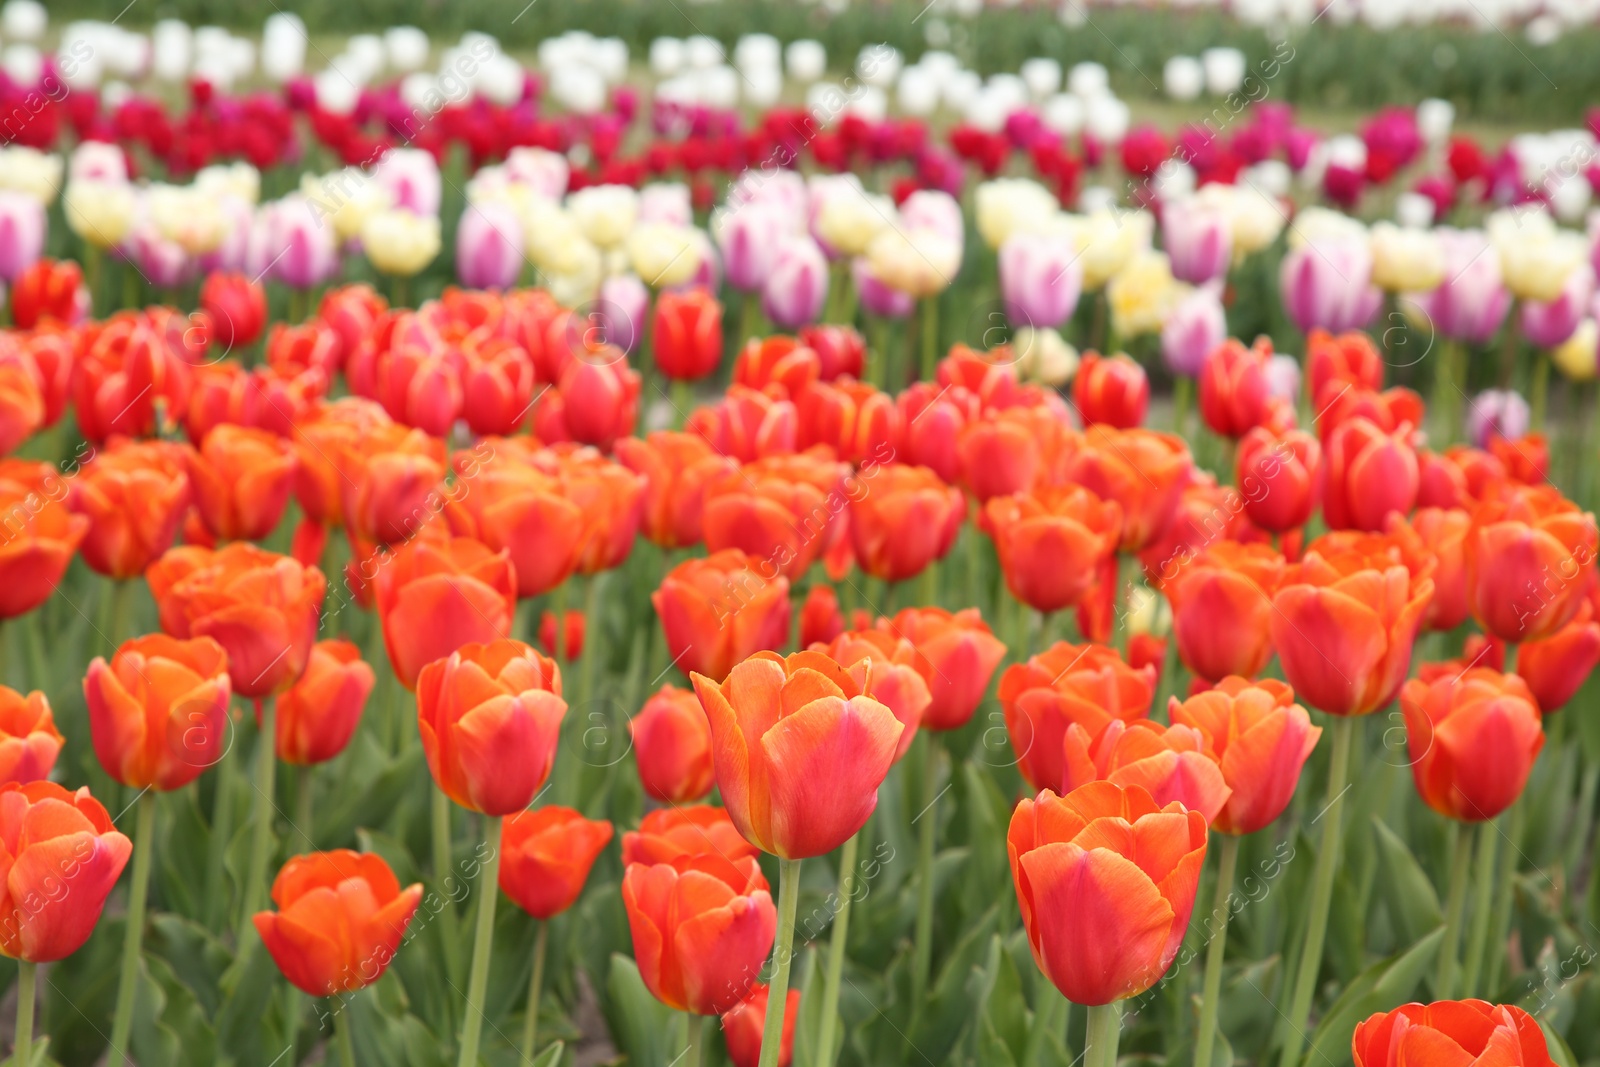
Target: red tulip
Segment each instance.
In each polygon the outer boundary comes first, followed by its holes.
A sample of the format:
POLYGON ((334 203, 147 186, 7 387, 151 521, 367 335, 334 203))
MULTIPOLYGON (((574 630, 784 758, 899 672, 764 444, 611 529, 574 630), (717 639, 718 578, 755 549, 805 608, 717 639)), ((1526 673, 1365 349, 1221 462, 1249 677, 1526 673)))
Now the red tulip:
POLYGON ((1121 507, 1123 523, 1120 549, 1135 553, 1160 537, 1175 513, 1193 463, 1186 443, 1176 436, 1144 429, 1119 430, 1094 425, 1085 432, 1082 444, 1066 463, 1066 480, 1083 485, 1103 499, 1115 501, 1121 507))
POLYGON ((11 320, 18 329, 30 329, 44 322, 52 321, 65 325, 74 325, 83 320, 90 310, 90 297, 78 263, 43 258, 24 269, 11 286, 11 320))
POLYGON ((1520 795, 1545 740, 1538 707, 1526 683, 1519 677, 1480 667, 1426 681, 1419 678, 1407 682, 1400 693, 1412 770, 1419 794, 1430 807, 1448 817, 1473 822, 1490 820, 1508 808, 1520 795))
POLYGON ((1052 612, 1078 604, 1088 594, 1101 568, 1115 553, 1122 534, 1122 510, 1116 502, 1102 499, 1081 485, 1046 485, 1025 493, 989 499, 982 514, 983 524, 992 536, 1008 590, 1020 601, 1041 612, 1052 612))
POLYGON ((1596 564, 1597 530, 1593 515, 1581 510, 1550 486, 1512 488, 1477 509, 1465 542, 1466 583, 1472 615, 1487 632, 1505 641, 1516 643, 1539 640, 1556 632, 1577 614, 1596 564))
POLYGON ((677 380, 696 380, 713 373, 721 362, 723 347, 722 305, 706 289, 695 288, 680 292, 663 292, 657 297, 652 330, 653 356, 657 367, 666 378, 677 380))
POLYGON ((790 636, 789 582, 774 569, 734 548, 699 559, 690 559, 669 571, 651 600, 660 620, 669 654, 684 672, 699 672, 713 678, 726 677, 735 663, 759 651, 784 647, 790 636))
POLYGON ((1332 385, 1335 391, 1347 387, 1357 390, 1379 390, 1383 380, 1383 360, 1370 336, 1362 331, 1350 331, 1336 335, 1315 328, 1307 337, 1306 358, 1308 395, 1319 410, 1329 404, 1334 393, 1327 388, 1332 385))
POLYGON ((1114 718, 1093 736, 1081 724, 1070 723, 1064 743, 1065 773, 1062 789, 1064 794, 1093 781, 1108 781, 1125 788, 1137 786, 1149 792, 1159 806, 1174 802, 1203 814, 1208 824, 1217 819, 1232 793, 1214 756, 1206 751, 1204 735, 1197 729, 1182 724, 1166 727, 1145 718, 1128 723, 1114 718))
POLYGON ((647 794, 667 804, 693 803, 705 797, 715 783, 712 760, 710 727, 698 699, 692 691, 666 685, 649 699, 639 713, 630 720, 629 727, 641 781, 647 794))
POLYGON ((501 826, 499 886, 521 909, 538 919, 548 919, 570 908, 581 893, 594 862, 614 834, 609 821, 587 819, 571 808, 549 806, 520 811, 504 819, 501 826))
POLYGON ((1248 349, 1239 341, 1230 339, 1212 353, 1203 364, 1199 378, 1199 407, 1207 426, 1221 436, 1237 439, 1259 426, 1280 433, 1292 426, 1292 412, 1288 411, 1286 402, 1272 393, 1269 383, 1267 365, 1272 356, 1271 341, 1263 337, 1248 349))
POLYGON ((1276 434, 1262 426, 1246 433, 1240 442, 1236 459, 1236 481, 1245 513, 1253 524, 1271 532, 1282 533, 1304 526, 1319 503, 1322 495, 1322 449, 1316 438, 1302 431, 1292 430, 1276 434))
POLYGON ((801 647, 808 647, 817 643, 827 644, 844 631, 846 626, 837 595, 831 585, 819 584, 811 587, 802 606, 799 625, 801 647))
POLYGON ((295 455, 286 440, 264 431, 225 423, 210 432, 198 451, 190 455, 189 472, 196 507, 208 530, 217 538, 230 541, 264 540, 276 527, 286 509, 293 486, 295 455))
POLYGON ((252 345, 261 334, 266 322, 267 312, 265 293, 261 284, 240 274, 213 272, 206 279, 200 290, 200 302, 209 322, 213 341, 221 347, 224 353, 252 345))
POLYGON ((466 644, 489 642, 509 635, 515 611, 516 577, 507 552, 496 553, 472 538, 416 537, 392 554, 375 561, 375 600, 383 628, 385 644, 397 677, 408 688, 414 688, 423 666, 446 657, 466 644))
POLYGON ((276 746, 278 758, 293 765, 310 765, 332 759, 343 751, 353 736, 375 682, 374 670, 361 659, 360 649, 347 640, 325 640, 313 646, 305 673, 279 700, 276 722, 276 746))
POLYGON ((1006 646, 995 637, 974 608, 952 613, 936 607, 902 609, 892 620, 881 620, 879 624, 909 641, 914 653, 913 661, 927 683, 931 700, 923 716, 921 726, 933 730, 949 730, 963 727, 974 713, 1006 651, 1006 646))
POLYGON ((8 687, 0 686, 0 784, 14 782, 23 784, 47 778, 53 769, 64 739, 55 727, 49 703, 44 693, 36 690, 25 695, 8 687))
MULTIPOLYGON (((759 1067, 765 1014, 768 1003, 770 987, 766 985, 756 985, 748 997, 722 1015, 721 1022, 729 1057, 735 1067, 759 1067)), ((778 1067, 789 1067, 792 1061, 794 1028, 798 1013, 801 994, 799 990, 790 990, 787 995, 781 1037, 781 1048, 777 1061, 778 1067)))
POLYGON ((1366 418, 1357 416, 1340 424, 1326 439, 1326 488, 1323 514, 1331 529, 1383 530, 1391 513, 1408 514, 1416 503, 1419 486, 1418 458, 1409 440, 1413 429, 1409 424, 1387 432, 1366 418))
POLYGON ((859 493, 849 495, 850 530, 858 563, 869 575, 891 583, 913 578, 950 552, 966 513, 965 499, 959 491, 945 484, 930 469, 890 463, 877 466, 859 493))
POLYGON ((1287 566, 1282 556, 1269 545, 1221 541, 1201 552, 1162 587, 1172 605, 1174 634, 1180 659, 1197 675, 1215 683, 1230 675, 1253 677, 1262 671, 1272 656, 1272 600, 1287 566))
POLYGON ((1413 1003, 1368 1017, 1356 1027, 1352 1044, 1355 1067, 1429 1067, 1452 1064, 1513 1067, 1556 1067, 1540 1025, 1527 1011, 1513 1005, 1494 1005, 1478 1000, 1438 1001, 1427 1005, 1413 1003))
POLYGON ((1138 426, 1143 422, 1149 399, 1149 383, 1144 368, 1122 352, 1105 358, 1095 352, 1087 352, 1081 362, 1073 382, 1073 401, 1086 425, 1105 424, 1122 430, 1138 426))
POLYGON ((738 460, 714 451, 700 435, 657 430, 644 439, 628 437, 616 441, 615 450, 619 462, 645 479, 641 532, 652 542, 665 549, 685 548, 702 540, 702 518, 707 488, 738 469, 738 460))

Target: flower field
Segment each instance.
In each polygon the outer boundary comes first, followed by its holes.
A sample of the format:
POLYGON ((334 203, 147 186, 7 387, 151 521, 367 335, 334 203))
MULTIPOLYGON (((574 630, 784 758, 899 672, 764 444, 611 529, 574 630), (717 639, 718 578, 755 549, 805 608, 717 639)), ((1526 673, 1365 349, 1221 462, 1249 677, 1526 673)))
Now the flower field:
POLYGON ((1342 13, 1320 4, 1174 10, 789 6, 596 4, 484 12, 318 5, 219 12, 188 1, 142 11, 6 0, 0 26, 0 950, 0 1043, 22 1065, 944 1067, 1585 1067, 1600 1062, 1600 881, 1594 873, 1600 767, 1596 384, 1600 331, 1600 103, 1584 6, 1491 5, 1500 32, 1469 30, 1449 5, 1342 13))

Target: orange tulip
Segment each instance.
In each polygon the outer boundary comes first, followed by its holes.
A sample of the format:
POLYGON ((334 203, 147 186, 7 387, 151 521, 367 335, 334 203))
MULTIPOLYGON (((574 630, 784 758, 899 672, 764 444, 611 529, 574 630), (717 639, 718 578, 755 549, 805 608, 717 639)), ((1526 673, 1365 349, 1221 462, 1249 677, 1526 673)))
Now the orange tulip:
POLYGON ((82 268, 74 261, 41 258, 22 270, 12 283, 10 297, 11 317, 15 326, 21 329, 30 329, 39 324, 52 321, 70 325, 81 321, 91 310, 91 297, 83 279, 82 268))
POLYGON ((296 499, 307 517, 325 526, 340 527, 344 525, 343 499, 347 486, 357 481, 358 466, 356 461, 371 440, 390 440, 393 434, 408 432, 403 428, 392 430, 396 425, 376 402, 359 397, 346 397, 323 405, 294 428, 292 438, 296 456, 295 489, 296 499))
POLYGON ((24 695, 8 687, 0 686, 0 783, 27 783, 47 778, 54 766, 64 740, 55 727, 49 703, 43 691, 34 691, 24 695))
POLYGON ((734 1007, 749 995, 775 939, 777 916, 767 885, 754 858, 731 863, 719 857, 702 857, 673 864, 629 865, 623 878, 622 893, 640 976, 651 993, 672 1009, 703 1015, 718 1015, 734 1007))
POLYGON ((13 350, 0 359, 0 454, 10 454, 46 423, 46 408, 40 372, 28 354, 13 350))
POLYGON ((1487 443, 1487 450, 1502 462, 1511 480, 1528 485, 1537 485, 1546 481, 1550 462, 1548 441, 1543 433, 1532 433, 1515 440, 1510 440, 1498 435, 1491 436, 1487 443))
POLYGON ((392 962, 420 901, 423 887, 417 883, 402 890, 390 867, 379 855, 343 849, 295 856, 284 865, 273 882, 271 897, 279 911, 258 911, 252 919, 266 949, 289 982, 312 997, 330 996, 359 989, 376 982, 392 962))
POLYGON ((1119 429, 1138 427, 1144 421, 1149 399, 1149 383, 1144 368, 1123 352, 1106 358, 1092 351, 1085 354, 1074 377, 1072 393, 1074 403, 1086 425, 1103 424, 1119 429))
POLYGON ((917 651, 910 641, 886 629, 864 629, 844 632, 828 645, 813 647, 846 668, 862 662, 869 663, 871 668, 866 695, 888 707, 903 728, 893 757, 898 760, 908 751, 932 698, 928 685, 917 663, 917 651))
POLYGON ((578 610, 569 610, 564 613, 559 634, 555 613, 548 611, 541 613, 538 631, 538 645, 553 658, 575 661, 582 657, 587 626, 584 614, 578 610))
POLYGON ((830 642, 845 630, 846 625, 837 595, 831 585, 819 584, 810 588, 801 609, 799 625, 801 647, 809 647, 813 644, 830 642))
POLYGON ((1408 427, 1414 429, 1422 425, 1425 414, 1425 405, 1419 394, 1401 386, 1382 391, 1336 385, 1325 403, 1319 405, 1316 420, 1317 431, 1325 443, 1329 442, 1334 431, 1347 422, 1358 417, 1365 419, 1384 434, 1406 433, 1408 427))
POLYGON ((783 648, 790 636, 789 580, 776 573, 764 574, 762 566, 742 551, 733 548, 686 561, 669 571, 651 600, 661 622, 669 655, 683 671, 702 673, 714 679, 725 678, 735 663, 761 650, 783 648))
POLYGON ((1494 1005, 1477 999, 1437 1001, 1430 1004, 1410 1003, 1389 1011, 1375 1013, 1356 1026, 1351 1047, 1355 1067, 1444 1067, 1455 1064, 1506 1067, 1555 1067, 1542 1027, 1532 1015, 1515 1005, 1494 1005))
POLYGON ((864 662, 848 670, 821 653, 806 651, 786 657, 763 651, 736 665, 721 685, 698 673, 691 678, 711 724, 717 782, 732 820, 749 842, 784 859, 801 859, 828 853, 859 831, 876 807, 878 789, 891 765, 904 727, 885 705, 865 695, 872 668, 864 662))
MULTIPOLYGON (((446 461, 444 442, 416 429, 389 422, 365 431, 357 442, 339 442, 340 450, 336 459, 341 497, 338 513, 354 538, 365 543, 396 544, 404 542, 443 509, 448 494, 464 491, 458 486, 451 490, 445 489, 446 461)), ((303 456, 308 449, 303 443, 298 453, 303 456)))
POLYGON ((628 437, 616 441, 615 452, 620 463, 645 478, 643 517, 641 531, 650 541, 665 549, 684 548, 702 540, 702 514, 708 485, 737 470, 739 465, 735 458, 717 453, 699 435, 657 430, 644 439, 628 437))
POLYGON ((1230 675, 1253 677, 1262 671, 1272 656, 1272 598, 1288 566, 1281 555, 1269 545, 1219 541, 1199 553, 1162 587, 1173 609, 1173 632, 1181 660, 1192 672, 1214 683, 1230 675))
POLYGON ((1048 613, 1078 604, 1088 593, 1105 561, 1116 552, 1122 533, 1122 509, 1116 502, 1103 499, 1080 485, 1049 485, 1012 496, 990 498, 983 510, 984 525, 993 538, 1007 587, 1017 599, 1037 610, 1048 613))
POLYGON ((90 522, 81 549, 85 563, 95 572, 120 580, 140 576, 151 563, 171 547, 191 499, 187 446, 159 441, 136 442, 119 439, 85 464, 72 484, 67 503, 73 512, 85 516, 90 522))
POLYGON ((1519 677, 1480 667, 1426 682, 1419 678, 1407 682, 1400 693, 1413 775, 1419 793, 1429 806, 1447 817, 1474 822, 1492 819, 1517 801, 1545 739, 1538 707, 1526 683, 1519 677))
POLYGON ((1237 835, 1258 832, 1279 817, 1292 799, 1303 767, 1323 731, 1311 724, 1306 710, 1294 702, 1293 692, 1286 684, 1272 679, 1252 681, 1236 676, 1223 679, 1216 686, 1181 702, 1174 696, 1169 703, 1169 720, 1200 731, 1206 751, 1216 759, 1231 793, 1219 813, 1210 820, 1214 830, 1237 835))
POLYGON ((1419 452, 1419 490, 1417 503, 1419 507, 1466 508, 1470 511, 1474 505, 1494 496, 1510 478, 1502 461, 1488 452, 1464 445, 1449 447, 1442 455, 1424 449, 1419 452))
POLYGON ((1214 756, 1206 751, 1202 732, 1181 723, 1166 727, 1145 718, 1130 723, 1114 718, 1094 737, 1079 723, 1069 724, 1064 745, 1065 767, 1063 794, 1094 781, 1108 781, 1125 788, 1136 786, 1148 791, 1160 807, 1173 802, 1202 813, 1209 824, 1217 818, 1232 793, 1214 756))
POLYGON ((1146 717, 1154 697, 1156 670, 1149 666, 1135 671, 1113 649, 1097 644, 1077 646, 1061 642, 1002 673, 998 694, 1019 771, 1034 790, 1051 788, 1065 780, 1064 744, 1071 724, 1082 725, 1092 737, 1098 736, 1113 719, 1131 721, 1146 717))
POLYGON ((692 411, 685 429, 702 437, 718 453, 747 463, 764 457, 793 453, 796 447, 797 415, 794 403, 786 399, 776 400, 758 390, 735 384, 729 386, 721 400, 692 411))
POLYGON ((0 619, 16 618, 42 605, 56 590, 81 542, 89 531, 90 519, 51 504, 69 492, 47 464, 8 460, 0 471, 0 552, 0 619))
POLYGON ((646 793, 657 800, 670 804, 692 803, 705 797, 715 783, 712 761, 710 726, 694 692, 668 684, 652 696, 629 722, 629 730, 636 756, 640 778, 646 793))
POLYGON ((1235 481, 1242 499, 1242 507, 1251 522, 1265 530, 1280 533, 1304 526, 1320 501, 1322 492, 1322 448, 1314 436, 1299 430, 1289 430, 1278 435, 1263 427, 1256 427, 1243 436, 1237 452, 1235 481))
POLYGON ((1594 602, 1591 597, 1585 601, 1572 621, 1548 637, 1520 645, 1516 664, 1517 672, 1527 683, 1542 713, 1546 715, 1562 708, 1576 695, 1600 659, 1600 622, 1596 622, 1594 602))
POLYGON ((293 765, 308 765, 328 761, 343 751, 353 736, 375 682, 374 671, 362 660, 359 648, 347 640, 325 640, 313 645, 306 671, 279 699, 276 722, 276 746, 278 758, 293 765))
POLYGON ((829 542, 849 497, 844 484, 850 468, 820 451, 771 458, 747 464, 707 487, 703 518, 704 537, 708 550, 740 549, 792 579, 805 573, 829 542))
POLYGON ((889 463, 876 466, 859 492, 849 496, 850 529, 858 563, 869 575, 892 583, 914 577, 950 552, 966 512, 965 499, 958 489, 946 485, 928 468, 889 463))
POLYGON ((521 642, 505 639, 464 645, 448 657, 424 666, 417 681, 418 720, 425 757, 436 784, 459 806, 493 816, 506 816, 527 807, 547 779, 554 761, 566 701, 562 699, 560 673, 555 663, 521 642))
MULTIPOLYGON (((980 410, 977 398, 961 388, 942 388, 931 382, 916 382, 904 389, 894 398, 895 414, 891 421, 895 432, 894 453, 905 462, 928 467, 949 483, 970 484, 965 477, 960 447, 966 426, 979 418, 980 410)), ((1037 451, 1032 459, 1035 466, 1038 460, 1037 451)))
POLYGON ((293 484, 295 462, 293 452, 284 440, 266 431, 225 423, 212 430, 190 460, 189 471, 196 507, 208 530, 219 540, 258 540, 266 537, 275 529, 287 505, 293 484))
POLYGON ((10 783, 0 788, 0 863, 8 873, 0 889, 0 954, 33 963, 53 962, 74 953, 88 939, 133 849, 129 838, 115 830, 106 809, 83 787, 72 793, 47 780, 26 784, 10 783))
POLYGON ((1041 971, 1071 1002, 1094 1006, 1136 996, 1160 981, 1176 956, 1188 926, 1206 850, 1207 828, 1204 816, 1175 802, 1161 808, 1143 788, 1094 781, 1061 798, 1049 789, 1019 803, 1009 825, 1008 850, 1018 901, 1033 957, 1041 971))
POLYGON ((375 599, 391 663, 402 684, 413 690, 423 667, 468 644, 492 641, 509 636, 515 612, 516 576, 507 552, 496 552, 472 538, 416 538, 383 559, 376 570, 375 599))
POLYGON ((1176 510, 1193 463, 1186 443, 1177 436, 1144 429, 1119 430, 1096 425, 1085 432, 1081 446, 1066 463, 1066 479, 1084 486, 1103 499, 1116 501, 1122 509, 1123 526, 1120 545, 1123 551, 1136 552, 1160 537, 1176 510))
POLYGON ((179 639, 211 636, 226 650, 233 690, 241 696, 259 698, 283 692, 305 672, 317 631, 327 582, 320 570, 245 542, 235 542, 217 550, 185 545, 169 550, 149 568, 146 577, 157 605, 163 630, 179 639))
MULTIPOLYGON (((723 1014, 721 1020, 729 1058, 734 1067, 759 1067, 762 1035, 770 988, 766 985, 756 985, 748 997, 723 1014)), ((780 1041, 781 1047, 777 1061, 778 1067, 790 1067, 792 1060, 794 1028, 798 1013, 801 994, 799 990, 790 990, 787 995, 780 1041)))
POLYGON ((624 865, 673 863, 684 857, 707 855, 723 856, 733 861, 756 856, 760 850, 742 836, 724 808, 702 805, 659 808, 645 815, 638 830, 625 832, 622 839, 622 858, 624 865))
MULTIPOLYGON (((998 497, 1032 490, 1051 469, 1050 438, 1042 437, 1039 432, 1055 420, 1025 409, 1009 409, 967 422, 956 441, 963 482, 981 504, 998 497)), ((1053 437, 1058 441, 1075 441, 1077 435, 1063 425, 1053 437)))
POLYGON ((1350 331, 1336 335, 1314 328, 1307 337, 1306 356, 1308 394, 1318 409, 1326 405, 1334 394, 1328 391, 1328 386, 1333 384, 1335 392, 1346 387, 1362 390, 1377 390, 1382 384, 1384 362, 1371 337, 1362 331, 1350 331))
POLYGON ((1408 514, 1417 502, 1420 478, 1417 457, 1410 440, 1414 428, 1408 423, 1388 432, 1364 416, 1354 416, 1326 435, 1326 470, 1324 516, 1331 529, 1383 530, 1391 513, 1408 514))
POLYGON ((991 680, 1007 649, 990 631, 975 608, 954 613, 935 607, 902 609, 892 620, 881 620, 879 625, 908 640, 913 650, 913 662, 927 683, 931 700, 921 720, 921 727, 932 730, 956 730, 968 722, 988 689, 991 680))
POLYGON ((900 432, 900 413, 892 397, 868 383, 845 378, 837 381, 811 383, 796 399, 798 422, 798 443, 803 449, 825 444, 849 462, 860 464, 896 455, 894 443, 900 432))
MULTIPOLYGON (((1434 572, 1435 593, 1424 623, 1427 630, 1451 631, 1464 621, 1469 613, 1465 563, 1465 541, 1471 525, 1471 516, 1466 510, 1423 507, 1413 515, 1409 524, 1436 561, 1434 572)), ((1393 516, 1391 524, 1404 523, 1403 519, 1393 516)))
POLYGON ((502 821, 500 849, 499 886, 518 906, 537 919, 548 919, 568 909, 580 894, 596 859, 614 835, 610 821, 590 820, 571 808, 551 806, 518 812, 502 821))
POLYGON ((1326 713, 1337 715, 1364 715, 1382 708, 1393 699, 1407 673, 1415 637, 1434 594, 1433 578, 1413 575, 1402 561, 1385 562, 1357 552, 1321 551, 1314 542, 1300 563, 1290 568, 1273 599, 1271 634, 1286 678, 1303 700, 1326 713))
POLYGON ((1472 615, 1487 632, 1509 643, 1539 640, 1556 632, 1576 615, 1595 567, 1598 534, 1593 514, 1581 511, 1551 486, 1513 488, 1476 510, 1465 544, 1466 586, 1472 615))
POLYGON ((124 785, 139 789, 175 790, 191 782, 223 755, 231 689, 224 648, 208 636, 183 641, 159 633, 125 641, 108 663, 99 656, 90 663, 83 685, 95 753, 107 774, 124 785))
POLYGON ((773 335, 765 338, 752 338, 736 356, 733 369, 733 382, 738 385, 762 391, 777 397, 795 398, 821 376, 821 362, 817 353, 794 337, 785 335, 773 335))
POLYGON ((294 425, 307 419, 313 406, 327 391, 328 379, 324 370, 259 366, 251 370, 231 362, 204 365, 196 370, 188 408, 183 414, 184 427, 190 440, 198 445, 219 425, 232 424, 260 429, 281 437, 291 435, 294 425))

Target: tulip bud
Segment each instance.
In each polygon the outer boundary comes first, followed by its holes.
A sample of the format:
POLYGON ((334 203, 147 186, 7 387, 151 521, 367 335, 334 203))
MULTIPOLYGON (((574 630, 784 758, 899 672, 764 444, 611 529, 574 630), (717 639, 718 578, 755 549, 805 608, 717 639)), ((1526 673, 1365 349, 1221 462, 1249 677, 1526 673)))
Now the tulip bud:
POLYGON ((692 803, 706 797, 714 783, 711 755, 711 737, 705 714, 693 692, 667 685, 650 698, 629 724, 641 781, 647 794, 667 804, 692 803))

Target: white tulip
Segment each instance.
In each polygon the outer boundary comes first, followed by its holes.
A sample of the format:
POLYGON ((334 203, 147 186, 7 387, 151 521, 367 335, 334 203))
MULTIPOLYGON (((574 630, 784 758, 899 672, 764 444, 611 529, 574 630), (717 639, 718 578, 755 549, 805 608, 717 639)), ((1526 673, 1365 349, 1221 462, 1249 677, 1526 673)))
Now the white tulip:
POLYGON ((744 69, 742 87, 744 100, 755 107, 766 109, 776 105, 782 95, 783 85, 782 76, 779 67, 772 67, 744 69))
POLYGON ((0 148, 0 187, 26 193, 47 207, 53 203, 62 186, 64 162, 61 156, 18 145, 0 148))
POLYGON ((74 148, 67 164, 68 180, 95 179, 116 182, 126 182, 128 178, 125 155, 121 147, 115 144, 102 141, 89 140, 80 142, 74 148))
POLYGON ((956 56, 946 51, 934 50, 924 53, 916 64, 926 70, 937 79, 942 80, 954 75, 962 70, 962 64, 956 56))
POLYGON ((945 105, 953 111, 964 112, 971 102, 982 90, 982 79, 974 72, 966 70, 958 70, 949 75, 942 83, 942 94, 945 105))
POLYGON ((1061 65, 1057 60, 1043 57, 1034 57, 1023 62, 1020 69, 1020 77, 1026 84, 1033 99, 1042 100, 1051 96, 1059 91, 1063 76, 1061 65))
POLYGON ((184 79, 189 73, 194 44, 192 31, 186 23, 175 19, 162 19, 155 24, 152 34, 153 55, 152 60, 152 72, 158 79, 175 82, 184 79))
POLYGON ((32 44, 15 44, 6 47, 0 54, 0 66, 10 80, 19 86, 32 88, 39 85, 44 71, 44 55, 32 44))
POLYGON ((1083 127, 1085 117, 1083 104, 1079 98, 1070 94, 1057 94, 1046 101, 1044 108, 1044 122, 1053 131, 1065 137, 1075 136, 1083 127))
POLYGON ((593 51, 592 61, 604 78, 611 84, 619 84, 626 79, 629 62, 629 53, 626 43, 619 38, 607 37, 596 42, 593 51))
POLYGON ((732 67, 720 64, 697 70, 695 74, 700 99, 709 106, 721 109, 731 109, 737 106, 741 85, 739 75, 732 67))
POLYGON ((1095 99, 1087 106, 1085 114, 1085 127, 1088 133, 1104 144, 1118 145, 1125 136, 1131 122, 1131 110, 1125 102, 1114 97, 1101 97, 1095 99))
POLYGON ((0 11, 0 31, 5 38, 28 42, 36 42, 42 39, 48 26, 48 15, 44 6, 36 0, 8 0, 0 11))
POLYGON ((996 133, 1002 130, 1012 110, 1008 101, 999 95, 983 89, 968 103, 962 115, 968 124, 990 133, 996 133))
POLYGON ((1247 61, 1242 51, 1229 47, 1213 47, 1202 52, 1201 61, 1204 68, 1207 90, 1214 96, 1224 96, 1241 89, 1247 69, 1247 61))
POLYGON ((1109 90, 1109 76, 1106 67, 1096 62, 1080 62, 1072 67, 1068 77, 1069 91, 1081 97, 1090 97, 1103 94, 1109 90))
POLYGON ((805 83, 816 81, 825 73, 827 61, 826 51, 822 43, 809 39, 802 39, 791 42, 785 50, 785 64, 790 78, 805 83))
POLYGON ((905 68, 898 80, 896 99, 898 109, 905 114, 916 117, 928 117, 938 108, 940 91, 936 77, 926 69, 916 65, 905 68))
POLYGON ((566 194, 570 173, 570 166, 565 156, 549 150, 530 146, 518 146, 509 151, 504 168, 509 179, 530 188, 536 194, 551 200, 557 200, 566 194))
POLYGON ((114 247, 123 241, 132 228, 138 212, 138 200, 134 189, 124 181, 89 178, 75 178, 69 182, 63 195, 63 209, 69 228, 82 239, 102 249, 114 247))
POLYGON ((859 77, 869 85, 884 88, 893 84, 904 64, 903 57, 898 50, 886 44, 874 44, 863 47, 858 55, 855 68, 859 77))
POLYGON ((383 38, 387 67, 397 72, 408 73, 422 69, 428 63, 431 47, 427 33, 416 26, 403 25, 388 28, 385 32, 383 38))
POLYGON ((1395 213, 1396 220, 1402 227, 1425 228, 1433 225, 1436 211, 1436 205, 1432 198, 1422 194, 1408 191, 1396 196, 1395 213))
POLYGON ((706 69, 720 64, 725 60, 723 46, 716 39, 703 35, 693 35, 686 40, 686 59, 691 68, 706 69))
POLYGON ((365 70, 370 72, 369 77, 375 77, 384 67, 386 60, 386 52, 382 40, 378 35, 370 33, 354 34, 345 41, 345 52, 357 60, 365 70))
POLYGON ((262 72, 271 82, 282 83, 299 76, 303 73, 308 39, 303 21, 296 15, 286 12, 277 12, 267 18, 264 25, 261 47, 261 60, 262 72))
POLYGON ((498 53, 489 59, 480 67, 477 80, 477 88, 483 97, 495 104, 506 107, 516 103, 521 99, 525 85, 525 73, 520 63, 503 53, 498 53))
POLYGON ((1426 142, 1432 145, 1439 145, 1444 143, 1450 135, 1455 115, 1455 106, 1445 99, 1429 98, 1420 102, 1416 109, 1416 118, 1420 133, 1426 142))
POLYGON ((260 195, 260 172, 248 162, 239 161, 229 164, 214 164, 201 169, 195 176, 194 187, 203 194, 220 196, 225 195, 235 197, 249 204, 258 203, 260 195))
POLYGON ((686 50, 682 41, 676 38, 660 37, 652 41, 649 52, 649 64, 653 73, 659 78, 668 78, 680 72, 686 64, 686 50))
POLYGON ((334 114, 351 114, 359 101, 360 87, 338 70, 330 69, 318 73, 313 79, 313 91, 319 107, 334 114))
POLYGON ((1031 230, 1058 213, 1059 207, 1055 194, 1039 183, 1025 178, 1001 178, 978 184, 974 194, 975 220, 980 236, 991 249, 998 249, 1013 235, 1031 230))
POLYGON ((1163 81, 1166 94, 1172 99, 1180 101, 1190 101, 1199 97, 1205 86, 1205 72, 1201 61, 1191 56, 1174 56, 1168 59, 1163 69, 1163 81))
POLYGON ((607 184, 591 186, 574 193, 567 198, 566 208, 586 238, 601 249, 609 249, 620 245, 634 226, 638 209, 638 194, 629 186, 607 184))
POLYGON ((782 47, 777 38, 765 33, 755 33, 742 35, 734 46, 734 64, 747 74, 754 70, 772 69, 781 72, 782 56, 782 47))

